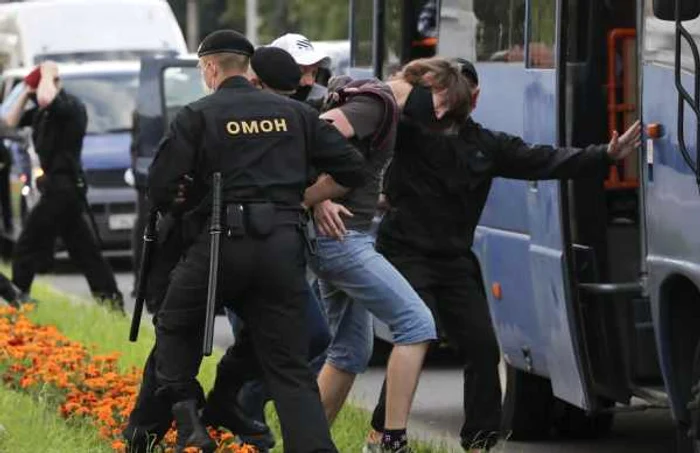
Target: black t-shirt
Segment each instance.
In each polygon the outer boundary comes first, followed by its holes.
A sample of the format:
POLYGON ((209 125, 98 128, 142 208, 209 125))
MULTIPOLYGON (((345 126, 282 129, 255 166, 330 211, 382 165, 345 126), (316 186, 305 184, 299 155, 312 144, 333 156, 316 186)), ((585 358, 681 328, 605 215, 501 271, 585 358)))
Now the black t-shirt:
POLYGON ((376 209, 377 202, 380 191, 382 172, 391 156, 392 150, 388 149, 383 150, 371 148, 369 144, 372 136, 380 126, 384 116, 384 105, 378 97, 367 95, 359 95, 351 98, 344 104, 338 107, 344 114, 355 131, 355 136, 351 141, 365 156, 366 162, 364 167, 365 181, 364 185, 353 190, 337 200, 353 213, 353 217, 343 219, 348 229, 365 231, 370 228, 376 209))
POLYGON ((83 141, 87 126, 87 114, 83 103, 76 97, 61 89, 52 103, 44 109, 35 108, 27 111, 20 120, 20 127, 31 126, 33 142, 43 170, 48 177, 50 187, 73 185, 82 174, 81 155, 83 141))

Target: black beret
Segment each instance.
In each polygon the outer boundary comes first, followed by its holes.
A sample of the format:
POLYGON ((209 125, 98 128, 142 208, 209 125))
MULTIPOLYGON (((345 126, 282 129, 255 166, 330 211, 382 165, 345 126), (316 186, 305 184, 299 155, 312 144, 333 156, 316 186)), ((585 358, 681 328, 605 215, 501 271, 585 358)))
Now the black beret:
POLYGON ((267 46, 256 49, 251 61, 251 67, 263 84, 275 90, 284 91, 293 91, 297 89, 302 74, 300 69, 293 57, 287 51, 276 47, 267 46))
POLYGON ((462 58, 455 58, 455 62, 460 66, 460 70, 463 76, 470 80, 473 84, 478 85, 479 83, 478 74, 473 64, 467 60, 462 58))
POLYGON ((202 41, 197 51, 199 57, 211 54, 220 53, 233 53, 243 55, 249 57, 253 55, 254 47, 245 36, 233 30, 228 30, 224 29, 215 31, 206 36, 202 41))

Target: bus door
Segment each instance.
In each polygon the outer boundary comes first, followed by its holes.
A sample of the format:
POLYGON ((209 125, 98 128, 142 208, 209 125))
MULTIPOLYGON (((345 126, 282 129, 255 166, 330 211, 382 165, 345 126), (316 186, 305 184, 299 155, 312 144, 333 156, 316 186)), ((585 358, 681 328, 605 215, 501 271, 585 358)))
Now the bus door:
MULTIPOLYGON (((595 400, 591 395, 589 374, 572 284, 570 239, 568 235, 568 195, 566 183, 557 181, 530 182, 527 199, 530 222, 530 265, 535 305, 540 325, 548 372, 554 396, 585 410, 594 410, 595 400)), ((525 47, 525 81, 523 127, 523 137, 528 143, 566 144, 564 133, 567 77, 565 54, 567 34, 566 2, 551 0, 528 2, 526 42, 525 47)))

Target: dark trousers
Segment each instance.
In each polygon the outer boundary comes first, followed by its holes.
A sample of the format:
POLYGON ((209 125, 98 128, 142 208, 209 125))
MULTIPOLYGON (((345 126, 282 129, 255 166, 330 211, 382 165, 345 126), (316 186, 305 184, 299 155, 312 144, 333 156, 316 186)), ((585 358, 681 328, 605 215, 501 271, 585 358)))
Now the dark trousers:
MULTIPOLYGON (((236 343, 228 348, 217 366, 217 372, 214 389, 217 398, 236 398, 241 391, 241 405, 248 417, 264 422, 264 405, 270 398, 257 357, 254 350, 248 329, 242 327, 236 334, 236 343)), ((151 435, 149 440, 159 442, 167 431, 172 420, 169 402, 156 393, 157 385, 155 374, 155 360, 152 352, 149 356, 143 371, 142 381, 137 399, 129 418, 129 422, 124 434, 127 440, 137 440, 137 431, 151 435)), ((310 288, 309 299, 307 303, 305 327, 309 334, 308 356, 313 371, 317 374, 316 365, 322 365, 325 361, 324 353, 331 340, 329 329, 316 292, 310 288)), ((0 274, 0 283, 2 283, 2 274, 0 274)))
POLYGON ((143 237, 148 215, 148 208, 146 200, 145 188, 137 187, 137 212, 136 221, 132 233, 132 258, 134 273, 134 289, 138 288, 139 271, 143 244, 143 237))
MULTIPOLYGON (((428 257, 404 247, 380 242, 377 248, 411 284, 432 311, 441 332, 457 351, 464 366, 464 406, 465 420, 460 433, 464 446, 487 447, 494 445, 500 427, 501 405, 501 392, 498 368, 500 353, 492 323, 477 261, 473 255, 451 258, 428 257)), ((373 414, 372 425, 376 431, 383 431, 385 418, 386 381, 373 414)))
MULTIPOLYGON (((259 238, 248 236, 232 238, 223 237, 221 250, 220 301, 237 301, 229 305, 248 327, 255 356, 259 358, 260 367, 275 404, 280 419, 286 452, 294 453, 317 452, 336 452, 321 403, 316 383, 307 363, 308 337, 304 325, 308 286, 305 280, 305 265, 304 246, 300 230, 295 226, 280 226, 267 237, 259 238)), ((196 398, 202 390, 196 378, 202 358, 202 347, 209 264, 209 236, 206 232, 201 234, 175 269, 163 305, 158 314, 155 355, 156 373, 160 388, 173 402, 196 398)))
POLYGON ((10 152, 4 145, 0 144, 0 163, 2 166, 0 169, 0 207, 2 218, 2 227, 4 232, 11 232, 13 228, 12 210, 11 201, 10 175, 12 162, 10 152))
POLYGON ((86 277, 90 288, 93 294, 108 297, 121 298, 112 269, 102 256, 95 236, 86 216, 82 201, 76 189, 46 191, 30 213, 15 247, 12 266, 13 272, 13 281, 18 288, 24 292, 29 292, 34 277, 53 256, 56 238, 62 237, 71 258, 86 277))

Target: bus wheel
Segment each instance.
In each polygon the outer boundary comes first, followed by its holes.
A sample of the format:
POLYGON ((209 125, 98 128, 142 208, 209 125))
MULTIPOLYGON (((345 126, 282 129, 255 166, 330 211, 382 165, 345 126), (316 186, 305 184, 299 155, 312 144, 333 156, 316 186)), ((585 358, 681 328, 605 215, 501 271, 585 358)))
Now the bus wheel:
POLYGON ((690 436, 693 447, 692 452, 695 453, 700 453, 700 343, 699 341, 696 350, 693 368, 693 377, 692 381, 694 384, 692 390, 691 403, 689 408, 691 411, 691 423, 690 436))
POLYGON ((501 372, 503 393, 502 430, 504 436, 512 440, 540 440, 548 438, 551 432, 552 412, 554 399, 549 381, 539 376, 522 371, 509 365, 502 361, 501 366, 501 372))
POLYGON ((690 425, 683 422, 679 423, 676 428, 676 453, 700 453, 700 341, 696 349, 695 357, 693 361, 692 382, 693 384, 690 398, 688 408, 690 412, 690 425))
MULTIPOLYGON (((558 435, 565 438, 574 439, 595 439, 605 437, 609 435, 613 424, 613 413, 606 413, 588 414, 583 410, 568 403, 557 399, 555 404, 553 420, 554 427, 558 435)), ((602 407, 613 407, 613 402, 604 402, 602 407)))

